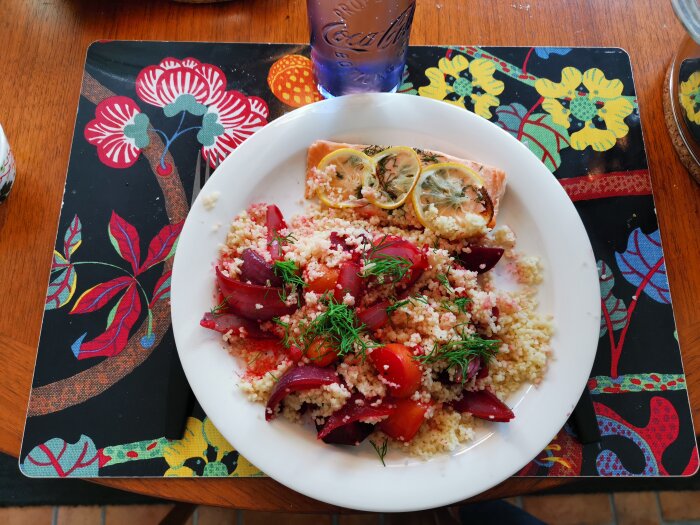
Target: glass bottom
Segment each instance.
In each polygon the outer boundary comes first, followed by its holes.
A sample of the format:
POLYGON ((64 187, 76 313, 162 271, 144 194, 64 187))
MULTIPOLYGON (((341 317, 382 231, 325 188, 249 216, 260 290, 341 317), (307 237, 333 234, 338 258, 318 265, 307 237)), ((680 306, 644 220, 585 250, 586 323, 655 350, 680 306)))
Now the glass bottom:
MULTIPOLYGON (((334 95, 325 89, 321 84, 317 84, 317 88, 321 95, 326 99, 335 98, 339 96, 355 94, 366 93, 375 93, 380 91, 370 90, 366 91, 353 91, 339 95, 334 95)), ((381 91, 385 93, 395 93, 398 89, 400 85, 399 81, 394 87, 387 91, 381 91)))

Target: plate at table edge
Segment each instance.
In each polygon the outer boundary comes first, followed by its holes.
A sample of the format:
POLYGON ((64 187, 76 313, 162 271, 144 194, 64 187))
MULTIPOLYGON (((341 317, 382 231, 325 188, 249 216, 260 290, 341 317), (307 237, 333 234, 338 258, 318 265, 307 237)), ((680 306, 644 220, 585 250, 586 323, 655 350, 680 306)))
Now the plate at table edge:
POLYGON ((335 98, 297 109, 269 123, 232 152, 213 174, 191 208, 178 243, 172 278, 172 321, 179 357, 192 390, 209 418, 238 452, 275 480, 300 493, 331 504, 364 511, 391 512, 412 511, 451 504, 491 488, 520 470, 542 450, 563 426, 584 389, 597 348, 600 310, 597 270, 590 242, 573 204, 551 172, 522 144, 497 126, 472 113, 445 103, 412 95, 370 94, 335 98), (302 211, 306 148, 317 138, 360 143, 397 144, 433 149, 503 168, 509 177, 497 224, 508 224, 518 236, 518 250, 541 258, 544 271, 538 311, 553 315, 555 329, 549 366, 540 385, 525 385, 507 400, 517 416, 509 423, 484 423, 474 439, 451 452, 425 461, 391 449, 384 466, 367 442, 359 447, 328 446, 317 440, 312 429, 279 419, 266 423, 263 404, 248 401, 237 387, 240 363, 225 351, 220 335, 199 327, 200 316, 213 305, 214 278, 213 267, 232 218, 255 202, 277 203, 287 218, 302 211), (209 211, 203 204, 203 198, 219 191, 217 205, 209 211))

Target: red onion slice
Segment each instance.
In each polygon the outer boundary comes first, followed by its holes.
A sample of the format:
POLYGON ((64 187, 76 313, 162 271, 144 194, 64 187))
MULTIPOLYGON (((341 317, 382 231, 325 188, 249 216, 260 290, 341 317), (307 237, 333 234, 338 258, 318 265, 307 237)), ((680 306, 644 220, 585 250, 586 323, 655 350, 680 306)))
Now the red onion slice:
POLYGON ((266 406, 265 415, 266 420, 269 421, 276 416, 277 408, 282 400, 290 393, 299 391, 308 390, 339 382, 338 376, 333 370, 311 366, 300 366, 290 370, 281 377, 280 377, 271 393, 266 406))

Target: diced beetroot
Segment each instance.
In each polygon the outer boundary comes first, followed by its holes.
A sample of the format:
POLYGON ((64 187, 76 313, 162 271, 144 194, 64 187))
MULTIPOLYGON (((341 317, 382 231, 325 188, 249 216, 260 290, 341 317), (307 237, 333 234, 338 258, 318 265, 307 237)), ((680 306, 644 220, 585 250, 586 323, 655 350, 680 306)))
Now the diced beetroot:
POLYGON ((282 286, 282 280, 274 273, 272 265, 265 260, 263 256, 256 251, 251 249, 247 249, 242 252, 241 258, 243 262, 241 266, 241 281, 249 281, 253 284, 260 285, 267 285, 277 287, 282 286))
POLYGON ((374 425, 358 421, 339 427, 332 431, 321 440, 328 444, 334 444, 354 446, 358 445, 368 437, 374 431, 374 425))
POLYGON ((462 399, 452 403, 452 407, 457 411, 461 413, 469 412, 475 417, 489 421, 502 422, 507 422, 511 420, 515 417, 511 409, 499 400, 497 396, 488 390, 483 390, 479 391, 464 391, 462 399))
POLYGON ((367 308, 357 312, 358 320, 370 330, 376 330, 386 325, 389 320, 389 316, 386 309, 391 305, 390 301, 381 301, 367 308))
POLYGON ((271 393, 266 406, 265 417, 268 422, 276 416, 277 408, 281 401, 290 393, 318 388, 322 386, 339 382, 337 374, 332 369, 310 366, 298 366, 290 370, 281 377, 280 377, 271 393))
POLYGON ((337 302, 341 303, 348 292, 355 299, 355 305, 359 304, 362 293, 363 282, 360 276, 361 268, 358 262, 348 261, 341 264, 337 284, 334 293, 334 297, 337 302))
POLYGON ((216 271, 217 281, 220 291, 226 298, 230 311, 244 318, 260 321, 266 321, 273 318, 293 313, 297 308, 296 304, 288 306, 281 300, 282 288, 247 284, 224 275, 217 266, 216 271))
POLYGON ((214 314, 210 312, 206 312, 200 322, 201 326, 218 332, 224 334, 232 330, 234 335, 241 335, 241 329, 243 329, 246 336, 255 339, 273 339, 276 335, 263 331, 256 322, 251 320, 240 317, 234 314, 214 314))
POLYGON ((318 438, 323 439, 335 430, 358 421, 364 421, 389 416, 395 409, 395 405, 383 402, 377 406, 371 406, 370 401, 366 399, 360 394, 355 393, 349 398, 344 406, 330 416, 318 433, 318 438), (356 403, 361 400, 361 404, 356 403))
POLYGON ((274 260, 279 260, 283 258, 282 246, 277 238, 280 230, 287 228, 287 225, 281 212, 276 205, 268 205, 266 213, 267 241, 270 254, 274 260))
POLYGON ((470 253, 461 252, 458 256, 459 261, 461 262, 465 269, 476 272, 480 274, 484 273, 492 269, 498 262, 501 258, 504 252, 504 248, 476 246, 470 246, 470 253))

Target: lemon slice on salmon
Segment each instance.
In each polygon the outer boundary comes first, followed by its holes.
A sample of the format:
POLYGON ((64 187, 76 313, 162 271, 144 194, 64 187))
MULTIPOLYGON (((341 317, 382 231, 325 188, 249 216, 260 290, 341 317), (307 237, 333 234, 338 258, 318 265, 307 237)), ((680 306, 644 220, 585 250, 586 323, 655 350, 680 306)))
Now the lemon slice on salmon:
POLYGON ((405 202, 414 186, 421 171, 421 160, 413 149, 403 146, 389 148, 378 153, 372 157, 376 167, 374 172, 366 172, 363 181, 363 196, 371 203, 383 209, 392 209, 397 208, 405 202))
POLYGON ((375 164, 372 158, 361 152, 350 148, 341 148, 330 153, 321 160, 316 168, 320 179, 317 193, 320 199, 325 205, 335 208, 344 208, 362 206, 368 204, 362 194, 363 181, 366 175, 375 171, 375 164))
POLYGON ((493 216, 494 208, 492 201, 484 185, 484 180, 474 171, 461 164, 446 162, 424 167, 413 190, 412 200, 416 216, 423 226, 446 238, 453 240, 473 237, 486 234, 487 226, 493 216))

